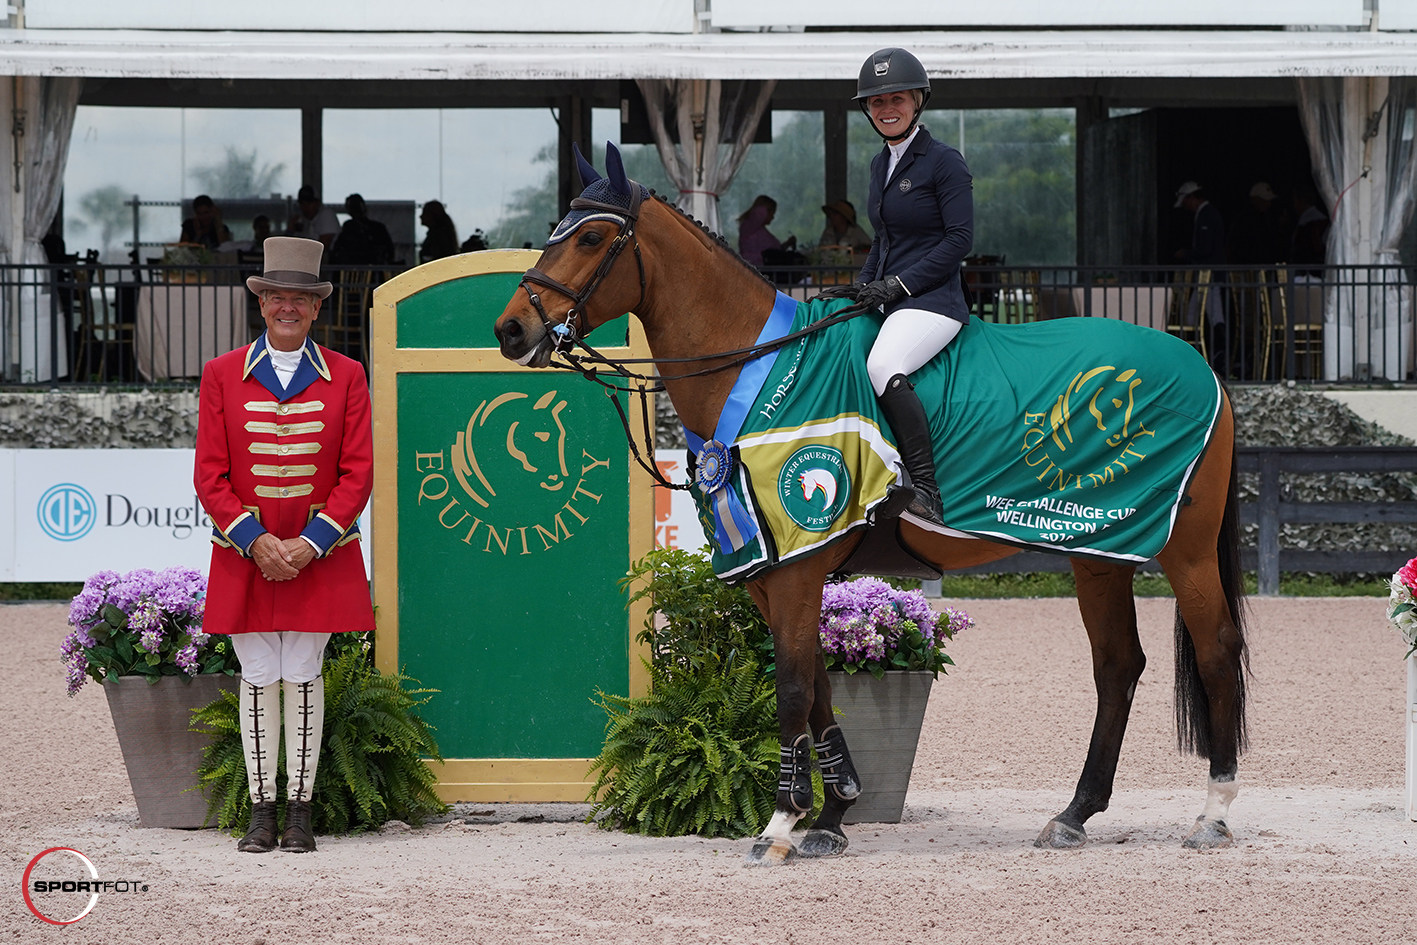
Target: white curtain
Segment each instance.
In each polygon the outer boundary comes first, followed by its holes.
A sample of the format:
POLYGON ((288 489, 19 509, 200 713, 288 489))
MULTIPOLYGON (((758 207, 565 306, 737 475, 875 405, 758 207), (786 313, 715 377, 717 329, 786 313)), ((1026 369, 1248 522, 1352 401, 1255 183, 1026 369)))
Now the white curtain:
MULTIPOLYGON (((1417 181, 1417 149, 1413 148, 1414 116, 1417 112, 1417 79, 1409 77, 1320 77, 1297 79, 1300 109, 1316 181, 1332 219, 1328 240, 1327 263, 1355 267, 1395 266, 1400 262, 1398 246, 1414 210, 1414 185, 1417 181)), ((1331 381, 1371 378, 1403 380, 1413 368, 1413 299, 1398 270, 1355 268, 1328 279, 1324 294, 1324 378, 1331 381)))
POLYGON ((776 80, 731 82, 719 80, 680 80, 638 79, 661 160, 667 174, 682 193, 677 205, 713 230, 722 233, 718 210, 719 197, 730 185, 747 154, 760 120, 768 107, 776 80))
MULTIPOLYGON (((51 77, 0 77, 0 102, 10 105, 6 111, 12 127, 24 134, 11 133, 7 166, 0 170, 6 212, 0 215, 0 244, 6 263, 29 265, 48 262, 41 243, 57 211, 82 79, 51 77)), ((0 336, 0 362, 8 378, 23 383, 43 382, 68 375, 68 322, 52 291, 50 274, 42 270, 11 270, 10 286, 0 299, 6 329, 0 336)))

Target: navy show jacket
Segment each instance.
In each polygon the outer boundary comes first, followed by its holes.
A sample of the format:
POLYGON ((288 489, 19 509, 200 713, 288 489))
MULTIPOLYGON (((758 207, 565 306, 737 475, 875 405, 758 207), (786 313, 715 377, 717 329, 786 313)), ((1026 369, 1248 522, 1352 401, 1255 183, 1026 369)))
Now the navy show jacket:
POLYGON ((969 314, 960 283, 960 264, 971 251, 973 223, 972 179, 961 152, 935 140, 922 125, 888 181, 884 178, 891 158, 888 145, 873 159, 867 210, 876 235, 858 280, 868 282, 894 275, 901 280, 910 296, 889 306, 886 314, 898 307, 921 308, 968 323, 969 314))

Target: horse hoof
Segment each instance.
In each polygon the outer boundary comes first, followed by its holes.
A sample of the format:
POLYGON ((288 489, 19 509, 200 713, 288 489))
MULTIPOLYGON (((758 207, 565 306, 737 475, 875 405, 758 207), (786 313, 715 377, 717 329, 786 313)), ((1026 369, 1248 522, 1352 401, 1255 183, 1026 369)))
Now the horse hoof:
POLYGON ((806 833, 799 846, 799 854, 805 858, 818 858, 840 856, 846 851, 849 843, 848 839, 842 834, 823 829, 810 829, 806 833))
POLYGON ((1188 849, 1205 850, 1224 848, 1233 845, 1233 834, 1223 820, 1211 819, 1202 816, 1197 818, 1196 824, 1183 842, 1183 847, 1188 849))
POLYGON ((799 852, 791 840, 785 839, 761 838, 756 840, 745 858, 744 865, 769 867, 783 865, 795 857, 799 852))
POLYGON ((1088 840, 1085 829, 1074 828, 1055 819, 1049 822, 1034 842, 1034 846, 1040 848, 1063 849, 1075 849, 1084 846, 1088 840))

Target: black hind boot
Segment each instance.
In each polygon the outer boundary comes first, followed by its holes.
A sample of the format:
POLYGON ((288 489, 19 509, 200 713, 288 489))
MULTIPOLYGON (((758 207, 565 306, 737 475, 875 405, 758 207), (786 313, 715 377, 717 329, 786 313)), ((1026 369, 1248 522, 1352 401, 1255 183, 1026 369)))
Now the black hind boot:
POLYGON ((905 375, 897 374, 888 381, 885 392, 878 397, 878 402, 895 435, 898 449, 915 494, 904 510, 933 525, 943 526, 941 498, 936 480, 933 447, 928 421, 922 403, 905 375))

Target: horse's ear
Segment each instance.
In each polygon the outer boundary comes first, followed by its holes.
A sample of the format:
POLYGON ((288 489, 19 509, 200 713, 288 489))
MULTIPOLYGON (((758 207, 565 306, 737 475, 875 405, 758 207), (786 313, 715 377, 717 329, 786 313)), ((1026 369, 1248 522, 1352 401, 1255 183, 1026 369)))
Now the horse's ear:
POLYGON ((628 195, 630 191, 630 185, 624 170, 621 155, 617 147, 607 140, 606 160, 607 168, 607 176, 614 190, 618 193, 628 195))
POLYGON ((590 162, 582 155, 577 144, 573 143, 573 149, 581 182, 582 189, 601 179, 601 177, 590 162))

